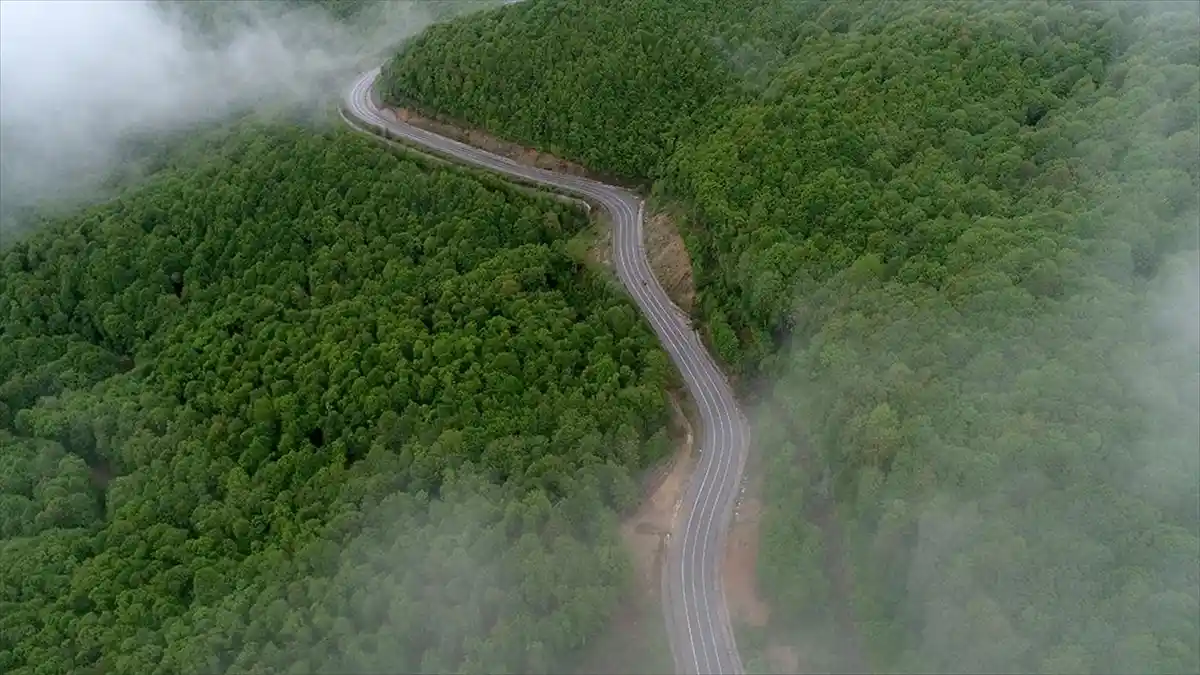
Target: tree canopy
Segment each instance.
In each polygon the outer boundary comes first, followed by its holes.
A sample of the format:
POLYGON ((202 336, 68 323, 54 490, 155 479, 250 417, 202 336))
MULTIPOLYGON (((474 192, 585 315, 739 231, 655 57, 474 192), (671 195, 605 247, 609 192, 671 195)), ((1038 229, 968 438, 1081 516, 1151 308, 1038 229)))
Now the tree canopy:
POLYGON ((775 38, 770 47, 786 39, 774 31, 778 14, 800 12, 808 4, 779 0, 694 0, 686 3, 663 0, 528 0, 493 11, 437 24, 412 40, 384 70, 380 89, 385 100, 421 106, 491 130, 504 137, 582 162, 593 170, 633 180, 646 180, 679 142, 692 136, 692 125, 721 114, 744 89, 736 74, 726 67, 726 58, 757 59, 761 56, 736 40, 743 35, 755 35, 754 47, 767 36, 775 38), (733 15, 746 22, 734 25, 722 22, 733 15))
POLYGON ((6 673, 416 672, 551 672, 601 628, 629 580, 629 562, 616 537, 615 516, 638 499, 631 473, 664 454, 668 361, 631 304, 570 256, 565 242, 587 222, 577 209, 445 169, 430 169, 398 158, 352 132, 314 134, 295 127, 243 125, 166 168, 120 198, 54 222, 0 251, 0 670, 6 673))
POLYGON ((775 595, 774 622, 800 633, 825 619, 833 602, 849 602, 875 668, 907 672, 1190 672, 1200 669, 1200 492, 1196 250, 1200 214, 1200 15, 1194 5, 1162 3, 792 3, 786 12, 771 3, 533 0, 439 26, 408 45, 387 68, 385 94, 633 180, 656 180, 655 192, 683 204, 702 317, 714 347, 757 399, 761 421, 755 447, 767 465, 760 582, 775 595), (830 550, 840 551, 850 598, 831 598, 830 550), (825 501, 831 501, 838 532, 813 525, 825 501))

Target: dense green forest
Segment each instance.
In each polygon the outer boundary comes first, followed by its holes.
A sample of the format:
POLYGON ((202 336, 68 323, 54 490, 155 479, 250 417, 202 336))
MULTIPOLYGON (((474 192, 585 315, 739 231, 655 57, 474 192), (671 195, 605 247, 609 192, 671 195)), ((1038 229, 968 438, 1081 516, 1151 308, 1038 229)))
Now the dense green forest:
POLYGON ((439 23, 415 38, 385 67, 381 92, 386 100, 409 102, 491 130, 501 136, 581 161, 595 171, 639 182, 650 178, 680 140, 692 137, 697 125, 721 116, 756 80, 748 71, 766 67, 758 62, 791 41, 781 17, 801 13, 812 4, 787 0, 694 0, 687 2, 632 0, 528 0, 462 20, 439 23), (729 70, 727 58, 746 62, 747 73, 729 70), (730 15, 744 20, 736 25, 720 25, 730 15))
POLYGON ((0 251, 0 671, 8 673, 416 672, 551 672, 600 629, 630 580, 628 559, 615 534, 616 515, 638 501, 632 472, 666 453, 664 389, 670 376, 668 362, 631 304, 570 256, 568 243, 587 221, 578 210, 450 170, 417 166, 350 132, 315 134, 293 126, 242 124, 179 154, 144 184, 113 201, 51 223, 0 251))
POLYGON ((1200 459, 1197 237, 1200 221, 1200 13, 1195 3, 683 3, 664 0, 529 0, 500 11, 441 24, 410 43, 385 70, 385 95, 588 164, 598 171, 654 184, 655 193, 680 203, 689 216, 683 225, 699 287, 699 311, 714 346, 756 402, 766 482, 759 582, 774 600, 773 632, 798 642, 856 627, 871 667, 889 671, 1050 672, 1195 672, 1200 670, 1200 459), (848 605, 851 622, 830 626, 831 609, 848 605))

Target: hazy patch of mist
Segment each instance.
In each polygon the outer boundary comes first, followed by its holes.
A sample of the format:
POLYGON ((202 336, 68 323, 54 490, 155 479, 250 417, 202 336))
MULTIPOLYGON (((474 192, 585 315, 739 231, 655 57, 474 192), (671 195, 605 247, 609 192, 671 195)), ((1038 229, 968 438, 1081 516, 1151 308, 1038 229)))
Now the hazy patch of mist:
POLYGON ((354 72, 430 22, 432 12, 421 2, 384 2, 372 4, 354 21, 340 22, 318 8, 287 9, 279 3, 257 2, 195 3, 195 7, 221 20, 220 26, 205 33, 181 5, 158 4, 142 0, 4 0, 0 2, 0 214, 53 199, 83 195, 120 157, 119 142, 128 135, 176 131, 266 104, 274 106, 300 105, 326 100, 340 92, 354 72))
POLYGON ((1150 350, 1139 359, 1124 366, 1120 373, 1148 415, 1148 426, 1155 431, 1147 435, 1136 453, 1139 462, 1132 475, 1133 488, 1146 500, 1172 512, 1187 508, 1196 522, 1200 522, 1200 251, 1190 250, 1169 257, 1152 283, 1144 316, 1138 317, 1148 327, 1150 350))
MULTIPOLYGON (((430 499, 424 494, 380 489, 401 473, 377 473, 375 477, 349 482, 325 531, 286 557, 276 550, 270 563, 247 562, 269 592, 225 592, 210 606, 196 606, 182 619, 189 627, 172 653, 177 672, 247 672, 256 668, 361 675, 386 672, 493 672, 525 662, 532 672, 565 672, 574 654, 553 654, 549 645, 571 634, 594 634, 617 599, 611 590, 627 578, 628 569, 615 532, 615 515, 607 510, 588 514, 598 536, 571 534, 569 509, 540 495, 519 493, 467 468, 443 484, 440 496, 430 499), (204 628, 214 613, 231 621, 222 632, 204 628), (255 635, 231 650, 226 635, 255 635), (284 594, 273 583, 294 577, 284 594)), ((223 580, 205 574, 212 586, 231 591, 223 580)), ((400 468, 386 451, 377 453, 381 461, 400 468)))
MULTIPOLYGON (((980 404, 1042 394, 1057 408, 1009 437, 972 442, 926 429, 897 458, 891 475, 847 465, 844 435, 816 456, 813 470, 793 472, 794 489, 821 502, 829 471, 868 486, 869 498, 847 499, 837 524, 815 537, 826 548, 839 529, 847 536, 843 560, 823 560, 795 551, 798 560, 846 565, 871 586, 868 597, 821 596, 822 619, 797 630, 794 645, 826 632, 838 636, 837 607, 893 603, 893 630, 911 633, 902 661, 883 665, 885 672, 1015 672, 1024 668, 1034 624, 1075 639, 1075 645, 1046 656, 1037 672, 1087 672, 1086 660, 1098 644, 1114 650, 1113 672, 1159 672, 1160 667, 1137 650, 1149 634, 1168 643, 1197 618, 1200 501, 1200 255, 1194 248, 1166 256, 1156 277, 1134 294, 1115 293, 1081 301, 1075 311, 1095 314, 1094 332, 1118 340, 1088 372, 1086 360, 1063 352, 1077 347, 1092 354, 1093 345, 1038 345, 1036 335, 1010 336, 1013 351, 1045 354, 1046 363, 1009 363, 988 382, 966 369, 957 385, 968 400, 961 409, 989 437, 999 424, 1026 425, 1018 409, 989 411, 980 404), (1057 401, 1038 385, 1057 386, 1050 378, 1059 367, 1080 372, 1064 386, 1099 381, 1095 410, 1085 410, 1087 393, 1057 401), (1094 420, 1104 409, 1121 418, 1108 429, 1052 422, 1060 414, 1094 420), (1155 540, 1153 555, 1129 561, 1131 539, 1155 540), (890 569, 871 568, 862 561, 876 550, 891 558, 890 569), (1081 617, 1081 606, 1103 611, 1105 616, 1081 617), (970 490, 953 485, 958 471, 970 490), (861 517, 865 511, 880 513, 880 521, 861 517), (1055 600, 1036 599, 1053 588, 1055 600), (987 420, 989 413, 1006 415, 998 421, 987 420)), ((774 384, 774 404, 817 429, 852 405, 845 400, 829 405, 819 401, 845 399, 844 383, 793 372, 774 384)), ((856 359, 858 372, 838 371, 848 377, 880 376, 895 359, 866 339, 845 356, 856 359)), ((780 413, 756 410, 757 439, 779 437, 780 413)), ((900 313, 893 320, 932 321, 947 334, 974 332, 962 318, 938 325, 938 317, 900 313)), ((802 655, 810 665, 819 656, 829 662, 815 671, 843 668, 855 657, 844 649, 839 653, 802 655)), ((817 367, 801 347, 787 355, 802 369, 817 367)), ((821 588, 829 588, 825 572, 797 571, 795 577, 820 579, 821 588)), ((926 383, 930 397, 941 401, 946 383, 926 383)), ((819 506, 796 516, 814 525, 819 506)), ((783 479, 775 478, 772 491, 785 490, 783 479)))
MULTIPOLYGON (((1109 430, 1091 430, 1100 443, 1091 456, 1062 457, 1065 462, 1089 461, 1089 466, 1064 466, 1069 475, 1049 475, 1037 457, 1000 457, 1006 467, 993 483, 968 500, 943 490, 928 498, 921 509, 902 606, 905 623, 922 629, 908 656, 917 660, 893 666, 906 670, 929 663, 970 673, 1020 669, 1033 623, 1073 637, 1077 644, 1048 655, 1037 672, 1076 672, 1084 654, 1103 642, 1116 655, 1110 672, 1158 672, 1159 667, 1136 648, 1144 635, 1182 621, 1195 625, 1199 550, 1196 527, 1200 516, 1200 255, 1191 250, 1170 255, 1142 298, 1142 307, 1106 315, 1130 327, 1129 335, 1097 369, 1125 388, 1125 408, 1115 411, 1138 430, 1129 441, 1111 438, 1109 430), (1152 537, 1158 540, 1154 556, 1134 563, 1142 579, 1130 582, 1118 568, 1129 553, 1127 537, 1152 537), (1029 601, 1019 626, 1013 611, 1026 597, 1054 587, 1054 603, 1029 601), (1091 618, 1078 615, 1079 606, 1105 612, 1091 618), (987 625, 987 636, 966 629, 971 625, 987 625), (1174 542, 1164 554, 1162 540, 1174 542)), ((1083 435, 1065 438, 1055 431, 1049 437, 1032 439, 1035 444, 1089 444, 1083 435)), ((1179 632, 1167 632, 1155 639, 1172 640, 1179 632)), ((1095 325, 1098 332, 1111 326, 1095 325)))
MULTIPOLYGON (((813 456, 820 467, 766 480, 783 504, 788 481, 803 494, 821 493, 821 468, 838 471, 861 495, 843 499, 842 520, 862 595, 827 599, 875 612, 864 630, 886 632, 888 645, 908 647, 900 662, 879 665, 890 671, 1014 672, 1027 667, 1032 650, 1046 657, 1031 667, 1047 672, 1119 672, 1154 672, 1171 658, 1192 659, 1179 639, 1197 620, 1200 503, 1200 221, 1194 204, 1181 215, 1187 240, 1174 242, 1151 280, 1120 279, 1120 286, 1097 285, 1076 297, 1062 298, 1059 310, 1034 329, 1018 320, 993 334, 972 326, 976 317, 946 311, 943 300, 914 293, 913 305, 896 309, 890 289, 833 282, 819 294, 844 296, 838 313, 877 333, 903 328, 934 353, 972 352, 992 360, 988 367, 964 367, 954 377, 903 380, 899 392, 888 381, 907 356, 886 351, 887 339, 828 326, 811 344, 790 346, 781 357, 795 362, 779 380, 766 385, 779 409, 758 411, 757 436, 775 469, 786 468, 791 451, 778 429, 793 419, 813 430, 827 457, 813 456), (844 426, 830 419, 851 417, 864 399, 886 402, 891 395, 918 403, 891 428, 908 439, 888 474, 851 464, 844 426), (962 415, 942 438, 926 416, 946 413, 962 415), (893 564, 864 562, 877 551, 893 564), (1043 641, 1065 645, 1047 656, 1043 641), (978 334, 992 347, 967 344, 978 334), (1154 552, 1137 558, 1138 541, 1154 552)), ((1130 147, 1158 154, 1171 133, 1152 112, 1141 118, 1116 120, 1130 147)), ((1179 161, 1165 153, 1160 157, 1143 155, 1126 171, 1145 174, 1147 186, 1177 175, 1179 161)), ((1111 229, 1129 236, 1164 224, 1130 225, 1142 212, 1132 209, 1111 229)), ((1138 19, 1144 45, 1153 45, 1156 16, 1138 19)), ((822 299, 801 295, 796 304, 802 313, 821 305, 822 299)), ((1126 202, 1142 198, 1131 181, 1122 187, 1126 202)), ((1193 3, 1177 24, 1195 28, 1193 3)), ((1082 269, 1102 263, 1079 250, 1082 269)), ((1194 144, 1194 118, 1190 130, 1174 132, 1194 144)), ((1193 51, 1174 58, 1193 66, 1193 51)), ((834 624, 830 610, 814 622, 834 624)), ((1162 10, 1179 10, 1179 3, 1159 3, 1162 10)), ((1152 101, 1127 109, 1154 110, 1152 101)), ((1150 58, 1136 67, 1159 67, 1150 58)), ((797 569, 798 583, 810 573, 797 569)), ((1100 189, 1097 201, 1113 196, 1100 189)))

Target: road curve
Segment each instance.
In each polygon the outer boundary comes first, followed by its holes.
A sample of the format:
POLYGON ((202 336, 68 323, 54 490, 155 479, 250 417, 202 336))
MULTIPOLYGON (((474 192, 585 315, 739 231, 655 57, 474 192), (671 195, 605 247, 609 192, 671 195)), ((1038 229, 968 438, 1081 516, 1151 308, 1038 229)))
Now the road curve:
POLYGON ((442 156, 552 188, 605 208, 613 221, 614 263, 618 277, 637 303, 681 373, 700 413, 699 459, 680 506, 681 525, 669 539, 663 570, 663 606, 677 674, 741 674, 743 669, 732 630, 720 576, 725 542, 743 471, 750 432, 729 385, 686 318, 686 313, 674 306, 650 269, 642 240, 644 201, 628 190, 584 178, 522 165, 512 160, 407 124, 380 109, 372 87, 381 70, 376 68, 358 77, 342 105, 342 118, 353 126, 423 147, 442 156))

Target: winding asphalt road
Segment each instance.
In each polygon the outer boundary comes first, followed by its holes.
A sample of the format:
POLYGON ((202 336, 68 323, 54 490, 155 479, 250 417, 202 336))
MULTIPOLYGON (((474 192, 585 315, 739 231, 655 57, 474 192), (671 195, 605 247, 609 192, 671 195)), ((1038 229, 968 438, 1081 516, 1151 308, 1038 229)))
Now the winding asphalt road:
POLYGON ((672 303, 650 269, 643 242, 643 201, 631 191, 584 178, 535 168, 398 121, 379 108, 372 87, 381 70, 377 68, 359 76, 344 103, 342 116, 352 126, 423 147, 440 155, 551 188, 601 206, 611 214, 614 231, 614 262, 618 277, 637 303, 682 374, 701 416, 699 460, 681 503, 682 529, 675 528, 676 536, 669 538, 663 571, 664 611, 677 674, 741 674, 743 670, 731 626, 720 575, 726 537, 741 481, 750 433, 730 387, 682 311, 672 303))

